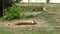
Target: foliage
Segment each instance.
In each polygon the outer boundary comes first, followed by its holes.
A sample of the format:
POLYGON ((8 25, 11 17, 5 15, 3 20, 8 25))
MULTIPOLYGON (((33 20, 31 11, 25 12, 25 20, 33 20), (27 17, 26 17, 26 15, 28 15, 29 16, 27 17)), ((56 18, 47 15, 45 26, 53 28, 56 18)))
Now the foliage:
POLYGON ((21 18, 20 11, 20 7, 18 6, 14 6, 13 4, 13 6, 5 11, 5 16, 3 17, 7 20, 10 20, 18 18, 21 18))
POLYGON ((14 4, 13 0, 0 0, 0 17, 4 16, 3 15, 3 7, 4 9, 10 7, 14 4))
POLYGON ((4 9, 5 8, 11 7, 14 3, 13 0, 3 0, 4 9))

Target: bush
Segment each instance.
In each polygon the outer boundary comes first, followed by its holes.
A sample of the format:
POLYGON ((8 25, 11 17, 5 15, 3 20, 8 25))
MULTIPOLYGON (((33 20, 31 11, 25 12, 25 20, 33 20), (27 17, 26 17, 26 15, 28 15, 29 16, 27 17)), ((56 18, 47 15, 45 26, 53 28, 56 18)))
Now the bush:
POLYGON ((18 18, 21 18, 20 11, 20 7, 18 6, 14 6, 13 4, 13 6, 6 10, 4 14, 5 14, 4 17, 5 20, 10 20, 18 18))

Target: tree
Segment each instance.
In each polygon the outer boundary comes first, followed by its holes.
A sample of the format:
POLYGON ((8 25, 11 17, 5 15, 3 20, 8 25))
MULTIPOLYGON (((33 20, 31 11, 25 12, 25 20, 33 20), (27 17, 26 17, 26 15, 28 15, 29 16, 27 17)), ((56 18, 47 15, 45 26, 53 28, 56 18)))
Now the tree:
MULTIPOLYGON (((50 0, 46 0, 46 5, 45 3, 46 7, 50 2, 50 0)), ((44 5, 44 10, 47 11, 47 10, 44 5)))
POLYGON ((4 9, 10 7, 14 4, 13 0, 3 0, 4 9))
POLYGON ((3 15, 3 0, 0 0, 0 17, 4 16, 3 15))
POLYGON ((50 0, 46 0, 46 4, 49 4, 50 2, 50 0))
POLYGON ((30 3, 30 0, 28 0, 28 7, 30 3))
POLYGON ((14 2, 12 1, 14 0, 0 0, 0 17, 4 16, 3 15, 4 10, 3 12, 3 10, 9 7, 11 7, 14 2))
POLYGON ((18 3, 22 0, 16 0, 16 3, 18 3))

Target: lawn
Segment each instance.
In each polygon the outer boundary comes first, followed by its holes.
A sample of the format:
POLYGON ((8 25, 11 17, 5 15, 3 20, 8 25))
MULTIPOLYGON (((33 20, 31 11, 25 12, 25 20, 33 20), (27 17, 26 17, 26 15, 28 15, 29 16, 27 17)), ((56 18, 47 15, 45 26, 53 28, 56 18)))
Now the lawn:
MULTIPOLYGON (((42 12, 37 15, 33 17, 31 15, 29 16, 28 14, 29 18, 26 17, 19 19, 8 21, 1 21, 1 18, 0 21, 0 34, 60 34, 60 4, 51 4, 47 6, 44 7, 48 10, 46 11, 39 11, 42 12), (30 20, 28 19, 32 20, 33 20, 33 19, 37 21, 37 24, 35 25, 21 25, 17 26, 7 25, 9 23, 18 22, 20 20, 30 20)), ((20 9, 21 7, 20 11, 21 9, 21 14, 30 13, 31 13, 33 8, 36 7, 41 7, 39 6, 28 6, 30 7, 26 6, 21 6, 20 9)), ((33 12, 34 12, 34 11, 33 10, 33 12)), ((24 16, 24 15, 23 14, 23 16, 24 16)))

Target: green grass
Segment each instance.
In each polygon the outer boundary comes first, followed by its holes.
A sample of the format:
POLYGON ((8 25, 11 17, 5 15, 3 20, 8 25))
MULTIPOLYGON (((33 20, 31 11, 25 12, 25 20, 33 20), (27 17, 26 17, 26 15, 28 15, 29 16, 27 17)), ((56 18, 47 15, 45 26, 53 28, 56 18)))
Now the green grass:
POLYGON ((32 11, 33 8, 39 7, 41 6, 19 6, 22 8, 19 10, 24 11, 32 11))
MULTIPOLYGON (((13 29, 12 28, 10 29, 10 28, 3 27, 2 26, 0 27, 0 34, 60 34, 60 31, 59 31, 60 29, 58 29, 57 30, 56 29, 54 30, 52 29, 52 27, 49 27, 48 28, 46 27, 46 28, 41 28, 36 26, 36 27, 32 27, 32 29, 30 29, 29 27, 26 28, 24 29, 25 28, 21 29, 21 28, 14 28, 13 29), (52 30, 49 30, 49 29, 52 29, 52 30)), ((51 25, 52 24, 53 25, 56 24, 55 22, 54 16, 53 15, 47 14, 47 12, 42 12, 40 15, 40 16, 42 16, 44 20, 48 23, 51 23, 51 24, 48 24, 48 25, 51 25), (53 23, 53 24, 52 23, 53 23)), ((26 6, 23 7, 23 6, 21 6, 21 9, 20 9, 21 11, 31 11, 34 7, 36 7, 36 6, 31 6, 29 8, 26 6), (24 10, 22 10, 23 8, 24 10)), ((54 12, 58 10, 54 10, 58 8, 60 8, 60 5, 59 6, 55 6, 55 7, 49 7, 47 6, 48 12, 54 12), (51 9, 52 9, 52 10, 51 9)), ((33 15, 27 15, 27 17, 32 17, 33 15)), ((3 18, 0 19, 1 21, 3 18)), ((23 16, 24 16, 24 15, 23 16)), ((58 24, 57 24, 58 25, 58 24)), ((60 27, 60 26, 59 27, 60 27)))
POLYGON ((4 28, 3 26, 2 30, 0 27, 0 34, 58 34, 59 33, 60 34, 60 32, 57 30, 58 31, 54 30, 50 30, 43 28, 43 29, 39 27, 33 26, 35 27, 33 27, 29 28, 31 27, 26 27, 22 29, 20 28, 11 28, 6 27, 4 28))
POLYGON ((10 34, 12 33, 8 30, 2 30, 4 29, 0 30, 0 34, 10 34))
POLYGON ((42 12, 41 15, 44 19, 45 20, 49 23, 55 23, 55 21, 54 17, 47 12, 42 12))
MULTIPOLYGON (((53 7, 46 5, 45 8, 50 12, 57 12, 59 10, 56 10, 60 8, 60 5, 53 6, 53 7)), ((36 7, 40 7, 42 5, 36 6, 33 5, 29 6, 19 6, 21 7, 21 11, 32 11, 32 9, 36 7)))
POLYGON ((58 10, 59 8, 60 10, 60 5, 45 5, 45 7, 48 11, 49 12, 57 12, 58 10))
POLYGON ((13 34, 13 32, 9 29, 4 28, 0 28, 0 34, 13 34))
POLYGON ((56 32, 52 31, 50 31, 48 32, 47 30, 46 34, 60 34, 60 33, 57 32, 56 30, 56 32))

